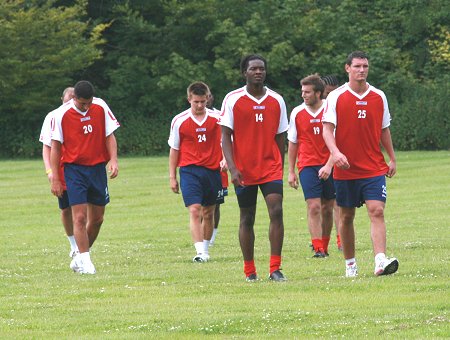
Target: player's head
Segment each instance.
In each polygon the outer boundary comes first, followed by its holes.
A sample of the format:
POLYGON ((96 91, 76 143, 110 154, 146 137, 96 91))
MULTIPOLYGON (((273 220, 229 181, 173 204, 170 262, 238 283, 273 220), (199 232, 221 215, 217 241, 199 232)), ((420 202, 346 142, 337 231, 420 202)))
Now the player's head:
POLYGON ((88 81, 83 80, 76 83, 74 87, 74 102, 76 107, 80 110, 84 112, 88 110, 92 102, 94 95, 94 88, 92 84, 88 81))
POLYGON ((329 93, 335 89, 339 86, 339 83, 337 77, 334 75, 324 75, 326 76, 322 76, 321 78, 325 85, 325 88, 323 93, 322 96, 323 99, 326 99, 329 93))
POLYGON ((350 82, 354 81, 359 82, 365 82, 368 75, 369 67, 369 59, 368 54, 362 51, 354 51, 349 54, 346 61, 345 69, 349 76, 349 80, 350 82))
POLYGON ((214 97, 212 93, 210 91, 209 97, 208 95, 207 105, 206 103, 207 108, 212 109, 213 109, 214 103, 214 97))
POLYGON ((74 97, 74 87, 68 87, 63 91, 61 99, 63 103, 65 103, 74 97))
POLYGON ((261 56, 257 54, 251 54, 242 58, 240 66, 241 72, 247 82, 247 84, 252 83, 264 83, 266 76, 267 67, 267 63, 265 59, 261 56))
POLYGON ((191 110, 194 115, 204 114, 207 102, 210 95, 210 91, 208 86, 203 82, 198 81, 190 84, 187 89, 187 99, 191 106, 191 110))
POLYGON ((300 81, 302 93, 302 97, 306 105, 310 106, 314 106, 316 104, 321 100, 325 85, 320 76, 316 75, 311 75, 304 78, 300 81))

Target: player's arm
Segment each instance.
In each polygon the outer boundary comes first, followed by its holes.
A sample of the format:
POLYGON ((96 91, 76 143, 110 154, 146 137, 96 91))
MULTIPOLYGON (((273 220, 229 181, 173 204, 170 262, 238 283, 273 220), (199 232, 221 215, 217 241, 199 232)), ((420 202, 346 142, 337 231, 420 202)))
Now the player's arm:
POLYGON ((389 127, 385 127, 387 128, 382 129, 381 138, 381 143, 383 147, 386 151, 389 157, 389 167, 388 171, 386 175, 388 177, 393 177, 396 173, 396 159, 394 150, 390 131, 389 127))
POLYGON ((298 179, 295 168, 298 150, 298 144, 289 141, 288 148, 288 182, 291 187, 295 189, 298 189, 299 184, 298 179))
POLYGON ((50 159, 51 147, 45 144, 43 144, 42 152, 42 156, 46 173, 49 181, 51 184, 51 180, 53 176, 53 172, 52 172, 50 159))
POLYGON ((170 148, 169 159, 169 178, 171 190, 175 193, 179 193, 179 186, 176 173, 176 170, 179 158, 179 150, 173 149, 175 148, 170 148))
POLYGON ((276 143, 280 153, 282 161, 282 168, 284 169, 285 148, 285 132, 278 134, 276 134, 275 139, 276 143))
POLYGON ((228 166, 228 168, 231 174, 231 180, 234 185, 240 186, 244 184, 242 180, 242 175, 236 167, 234 162, 232 144, 232 130, 228 127, 222 125, 221 130, 222 128, 222 150, 228 166))
POLYGON ((56 140, 52 140, 50 155, 50 161, 52 173, 53 175, 51 181, 51 192, 56 196, 61 197, 63 192, 63 187, 61 181, 59 177, 59 169, 61 157, 61 142, 56 140))
POLYGON ((333 160, 331 154, 330 155, 327 161, 327 162, 323 167, 319 169, 318 175, 320 179, 327 180, 331 173, 333 165, 333 160))
POLYGON ((117 142, 114 133, 112 133, 106 137, 106 146, 110 159, 108 165, 108 170, 110 174, 110 178, 114 178, 118 176, 119 169, 118 166, 117 146, 117 142))
POLYGON ((348 169, 350 166, 347 159, 345 155, 340 152, 336 144, 334 133, 335 125, 331 123, 327 122, 323 122, 323 132, 322 136, 330 152, 332 159, 332 163, 340 168, 344 169, 348 169))

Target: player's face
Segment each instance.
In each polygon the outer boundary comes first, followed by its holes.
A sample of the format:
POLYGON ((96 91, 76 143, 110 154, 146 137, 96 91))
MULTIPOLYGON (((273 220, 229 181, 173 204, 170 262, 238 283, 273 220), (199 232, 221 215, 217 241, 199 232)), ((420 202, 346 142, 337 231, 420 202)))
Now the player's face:
POLYGON ((201 115, 205 113, 206 111, 206 106, 208 99, 208 95, 199 95, 191 94, 188 99, 189 102, 191 106, 191 112, 195 115, 201 115))
POLYGON ((92 103, 93 99, 94 98, 87 99, 83 98, 79 97, 81 98, 74 97, 74 103, 77 108, 81 111, 84 112, 88 111, 88 110, 92 103))
POLYGON ((349 75, 349 80, 352 81, 364 81, 367 79, 369 68, 369 64, 367 59, 355 58, 352 61, 351 65, 346 65, 346 70, 349 75))
POLYGON ((302 97, 304 101, 307 106, 314 106, 319 102, 320 98, 320 92, 314 92, 314 90, 313 85, 302 85, 302 97))
POLYGON ((325 85, 325 88, 323 94, 323 98, 326 99, 329 93, 334 90, 339 86, 336 85, 325 85))
POLYGON ((248 84, 263 84, 265 80, 266 76, 266 71, 264 61, 257 59, 253 60, 250 60, 248 64, 247 70, 243 73, 246 79, 248 84))

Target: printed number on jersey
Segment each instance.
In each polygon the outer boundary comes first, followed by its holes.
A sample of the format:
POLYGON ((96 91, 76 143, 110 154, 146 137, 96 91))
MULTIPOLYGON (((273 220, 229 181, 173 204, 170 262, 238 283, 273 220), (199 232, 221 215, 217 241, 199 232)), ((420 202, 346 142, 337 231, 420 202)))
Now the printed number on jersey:
POLYGON ((92 125, 88 124, 88 125, 83 126, 84 134, 92 133, 93 130, 92 125))
POLYGON ((320 133, 320 127, 313 127, 313 131, 314 135, 319 135, 320 133))
POLYGON ((263 114, 261 113, 257 113, 256 112, 255 117, 256 122, 263 122, 263 114))
POLYGON ((366 110, 358 110, 358 118, 362 119, 366 118, 366 110))
POLYGON ((206 142, 206 135, 204 134, 199 134, 198 137, 198 142, 200 143, 202 142, 206 142))

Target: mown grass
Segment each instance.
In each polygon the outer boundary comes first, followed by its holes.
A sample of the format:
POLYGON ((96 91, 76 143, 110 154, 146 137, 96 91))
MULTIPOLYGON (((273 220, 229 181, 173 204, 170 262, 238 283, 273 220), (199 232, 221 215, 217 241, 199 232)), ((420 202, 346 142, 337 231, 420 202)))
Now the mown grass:
POLYGON ((278 284, 267 281, 269 253, 267 212, 260 196, 256 222, 256 265, 262 281, 247 285, 242 272, 242 259, 237 237, 238 209, 233 189, 222 207, 222 217, 217 244, 211 249, 212 261, 205 264, 192 264, 193 249, 188 230, 188 216, 180 195, 173 195, 168 186, 166 157, 120 159, 120 176, 110 182, 111 199, 101 233, 92 250, 92 257, 97 269, 96 276, 82 276, 69 271, 69 246, 61 225, 56 200, 51 196, 41 161, 0 161, 0 338, 83 338, 87 339, 202 338, 343 338, 450 338, 449 307, 450 152, 398 152, 398 174, 388 181, 388 202, 386 213, 388 228, 388 255, 399 257, 400 269, 396 275, 374 278, 368 218, 364 207, 356 212, 357 252, 360 274, 355 280, 344 278, 344 262, 333 241, 328 259, 312 259, 311 255, 302 192, 288 188, 286 181, 284 206, 285 236, 283 267, 289 282, 278 284))

